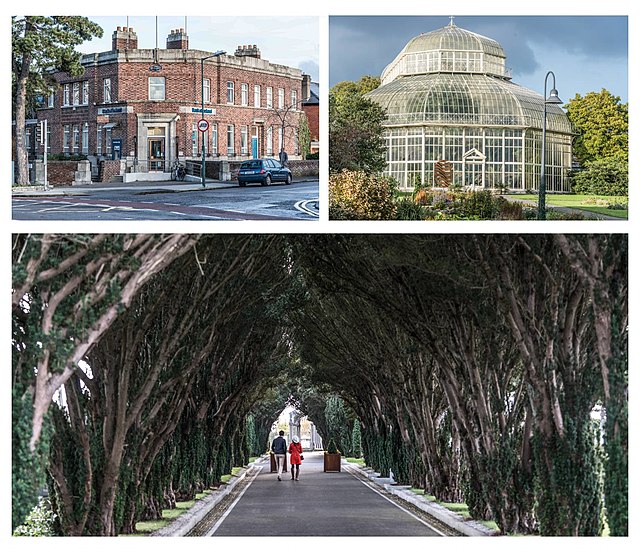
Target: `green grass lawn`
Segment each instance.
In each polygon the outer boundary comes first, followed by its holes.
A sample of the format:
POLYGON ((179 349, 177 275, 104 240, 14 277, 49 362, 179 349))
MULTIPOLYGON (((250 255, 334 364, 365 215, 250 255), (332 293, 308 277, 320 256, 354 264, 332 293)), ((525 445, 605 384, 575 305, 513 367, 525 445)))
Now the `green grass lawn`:
MULTIPOLYGON (((628 197, 603 196, 567 194, 560 195, 552 194, 546 194, 546 205, 566 207, 626 219, 628 218, 628 197), (626 209, 610 209, 606 206, 610 203, 619 203, 624 205, 626 209)), ((509 197, 516 199, 533 201, 537 203, 538 199, 538 194, 510 194, 509 197)))
POLYGON ((354 463, 365 466, 366 465, 365 462, 364 458, 358 458, 348 457, 347 456, 346 461, 350 463, 354 463))

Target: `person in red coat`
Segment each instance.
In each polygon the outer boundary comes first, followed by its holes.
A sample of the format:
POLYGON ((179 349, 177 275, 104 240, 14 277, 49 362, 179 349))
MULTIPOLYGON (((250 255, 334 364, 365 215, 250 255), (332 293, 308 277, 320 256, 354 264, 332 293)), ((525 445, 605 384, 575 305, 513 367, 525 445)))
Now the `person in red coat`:
POLYGON ((290 454, 291 474, 291 479, 298 481, 299 477, 300 465, 303 459, 304 459, 302 455, 303 452, 300 440, 297 436, 294 436, 288 450, 290 454), (294 465, 295 467, 295 476, 294 473, 294 465))

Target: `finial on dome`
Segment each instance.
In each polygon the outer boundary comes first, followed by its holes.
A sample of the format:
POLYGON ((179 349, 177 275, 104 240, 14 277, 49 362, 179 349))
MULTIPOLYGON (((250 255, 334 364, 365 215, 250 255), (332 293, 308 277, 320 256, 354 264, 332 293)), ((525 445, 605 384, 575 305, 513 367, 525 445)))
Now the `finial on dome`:
POLYGON ((454 23, 454 17, 456 16, 450 16, 450 22, 448 26, 451 27, 455 27, 456 25, 454 23))

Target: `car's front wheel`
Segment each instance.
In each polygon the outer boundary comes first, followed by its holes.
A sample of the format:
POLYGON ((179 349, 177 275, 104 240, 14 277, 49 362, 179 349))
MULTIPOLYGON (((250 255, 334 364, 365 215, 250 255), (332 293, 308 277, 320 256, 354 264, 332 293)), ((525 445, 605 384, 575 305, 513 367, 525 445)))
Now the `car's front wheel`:
POLYGON ((285 182, 286 185, 290 185, 292 182, 292 178, 291 174, 287 174, 285 182))
POLYGON ((268 174, 263 181, 263 186, 267 186, 271 185, 271 176, 268 174))
POLYGON ((242 187, 246 187, 246 182, 244 181, 239 181, 239 186, 242 187))

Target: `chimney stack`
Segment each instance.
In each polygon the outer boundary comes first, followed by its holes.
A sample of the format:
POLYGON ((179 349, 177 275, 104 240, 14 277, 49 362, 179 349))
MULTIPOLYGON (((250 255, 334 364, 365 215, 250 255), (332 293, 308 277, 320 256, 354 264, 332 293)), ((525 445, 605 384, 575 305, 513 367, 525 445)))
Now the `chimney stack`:
POLYGON ((176 49, 185 50, 189 49, 189 43, 188 36, 183 28, 172 30, 168 37, 167 36, 166 47, 168 49, 176 49))
POLYGON ((246 45, 238 46, 234 54, 237 57, 251 57, 259 59, 261 58, 261 54, 259 48, 254 44, 252 45, 246 45))
POLYGON ((138 40, 137 35, 132 27, 122 27, 118 26, 112 37, 112 51, 137 49, 138 45, 138 40))

